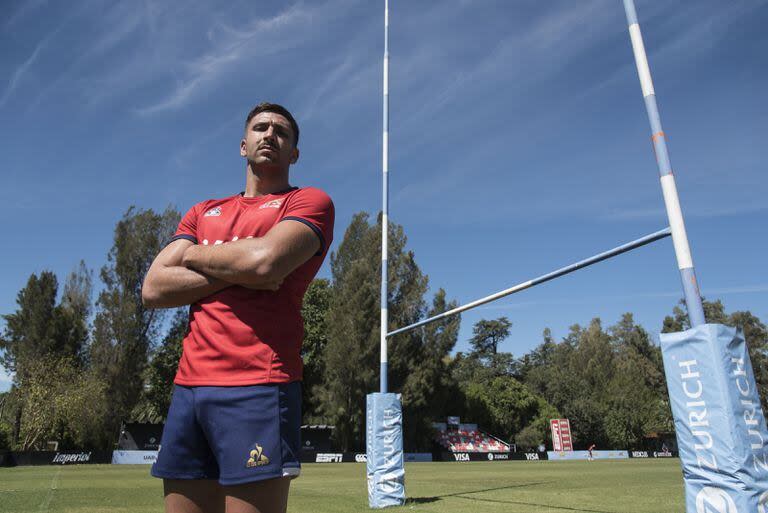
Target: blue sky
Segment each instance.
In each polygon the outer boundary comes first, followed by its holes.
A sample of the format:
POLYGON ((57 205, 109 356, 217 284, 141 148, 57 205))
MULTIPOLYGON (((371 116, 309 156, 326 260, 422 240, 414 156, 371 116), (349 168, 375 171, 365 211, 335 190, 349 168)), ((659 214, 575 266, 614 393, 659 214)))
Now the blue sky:
MULTIPOLYGON (((183 211, 201 199, 226 196, 243 189, 244 166, 237 152, 243 118, 253 104, 266 100, 282 103, 294 112, 302 128, 301 159, 292 172, 293 184, 320 186, 333 197, 337 210, 336 245, 354 212, 380 209, 382 2, 362 0, 179 2, 8 0, 0 26, 0 214, 4 252, 0 276, 0 313, 14 312, 16 294, 31 273, 52 269, 62 278, 82 259, 95 270, 105 263, 115 223, 130 205, 159 210, 171 203, 183 211)), ((391 0, 391 219, 405 226, 410 245, 433 288, 444 287, 451 298, 467 302, 664 227, 666 222, 646 116, 621 1, 391 0)), ((748 309, 768 321, 768 277, 765 271, 768 172, 768 66, 768 0, 636 1, 703 295, 723 300, 728 310, 748 309)), ((521 355, 539 343, 544 326, 561 338, 571 325, 599 316, 609 326, 628 310, 653 334, 682 294, 671 242, 666 240, 465 314, 458 350, 466 350, 474 321, 506 315, 513 323, 511 336, 500 348, 521 355)), ((0 375, 0 389, 7 388, 8 377, 0 375)))

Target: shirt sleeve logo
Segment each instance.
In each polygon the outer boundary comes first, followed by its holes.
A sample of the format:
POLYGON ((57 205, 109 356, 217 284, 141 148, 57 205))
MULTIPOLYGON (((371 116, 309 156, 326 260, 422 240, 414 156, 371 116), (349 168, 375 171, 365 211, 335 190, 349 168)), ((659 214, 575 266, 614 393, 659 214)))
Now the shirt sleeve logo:
POLYGON ((259 445, 255 443, 255 448, 250 451, 250 456, 246 463, 246 467, 249 468, 261 466, 268 465, 270 460, 263 452, 263 448, 259 445))
POLYGON ((275 199, 267 202, 258 207, 260 208, 258 209, 273 208, 280 208, 281 205, 283 201, 282 197, 281 199, 275 199))
POLYGON ((204 215, 204 217, 215 216, 220 216, 221 214, 221 209, 220 207, 216 207, 207 211, 204 215))

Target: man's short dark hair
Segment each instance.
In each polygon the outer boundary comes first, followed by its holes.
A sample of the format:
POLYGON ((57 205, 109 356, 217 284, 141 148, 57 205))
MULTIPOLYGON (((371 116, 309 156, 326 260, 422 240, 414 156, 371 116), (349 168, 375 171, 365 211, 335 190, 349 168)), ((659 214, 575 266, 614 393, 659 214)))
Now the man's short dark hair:
POLYGON ((267 102, 262 102, 255 106, 249 113, 245 122, 245 130, 247 130, 250 122, 257 114, 264 112, 272 112, 280 115, 284 117, 289 121, 294 133, 294 145, 297 146, 299 139, 299 128, 297 122, 289 111, 281 105, 267 102))

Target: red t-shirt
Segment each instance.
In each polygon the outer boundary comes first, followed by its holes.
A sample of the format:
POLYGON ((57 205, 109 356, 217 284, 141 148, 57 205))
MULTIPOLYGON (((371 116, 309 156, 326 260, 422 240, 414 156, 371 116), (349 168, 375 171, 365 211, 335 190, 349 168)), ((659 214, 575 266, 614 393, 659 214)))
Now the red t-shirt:
POLYGON ((300 222, 313 229, 322 244, 316 254, 286 277, 278 291, 259 291, 237 286, 226 288, 191 305, 189 331, 183 342, 183 352, 174 382, 186 386, 232 386, 290 382, 302 379, 301 345, 303 338, 303 323, 301 309, 304 293, 319 269, 333 239, 334 206, 327 194, 316 188, 293 188, 286 191, 253 198, 237 195, 222 199, 204 201, 191 208, 183 218, 172 240, 183 238, 199 244, 220 244, 250 237, 262 237, 279 222, 300 222))

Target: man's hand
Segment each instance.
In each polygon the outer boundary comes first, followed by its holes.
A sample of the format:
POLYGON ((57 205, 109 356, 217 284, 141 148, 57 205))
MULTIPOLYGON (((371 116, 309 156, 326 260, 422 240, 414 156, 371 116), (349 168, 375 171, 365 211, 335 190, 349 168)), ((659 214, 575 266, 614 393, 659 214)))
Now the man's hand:
POLYGON ((194 246, 193 242, 183 239, 170 242, 156 257, 146 275, 142 288, 142 300, 145 307, 152 308, 168 308, 188 305, 232 285, 231 283, 204 274, 181 265, 183 256, 187 249, 194 246))

